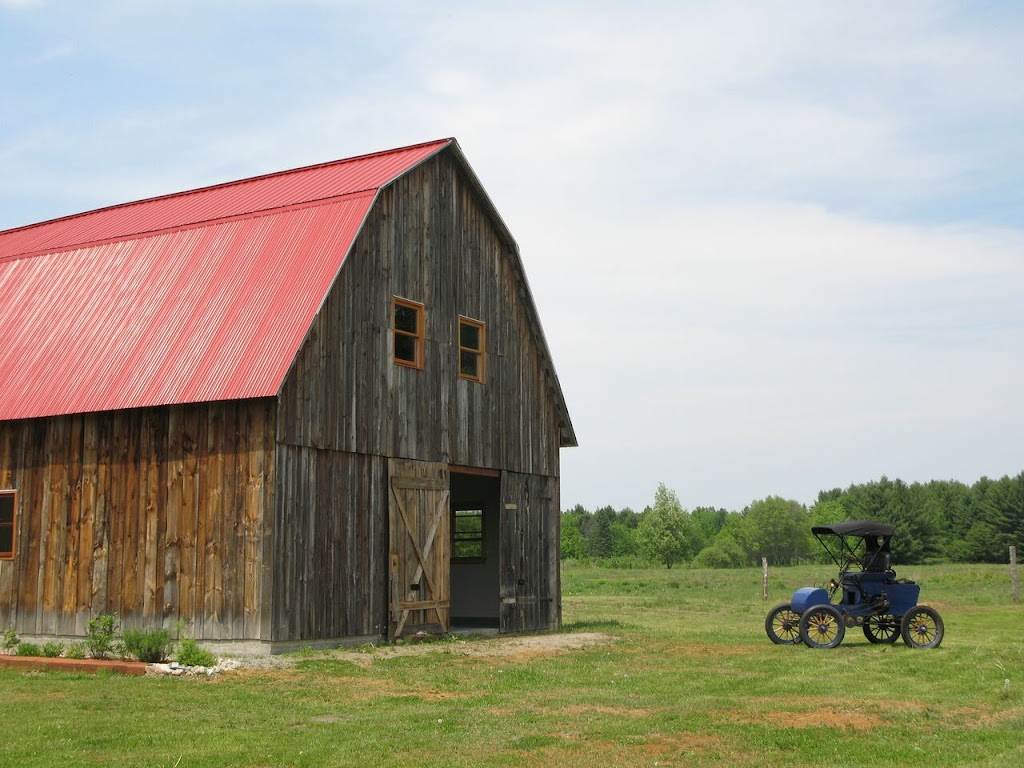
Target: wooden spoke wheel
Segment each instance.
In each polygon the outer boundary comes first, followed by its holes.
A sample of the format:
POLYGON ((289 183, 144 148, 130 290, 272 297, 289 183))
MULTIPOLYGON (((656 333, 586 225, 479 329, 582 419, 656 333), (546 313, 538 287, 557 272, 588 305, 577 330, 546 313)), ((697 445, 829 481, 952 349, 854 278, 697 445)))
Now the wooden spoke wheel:
POLYGON ((842 642, 845 634, 845 624, 841 613, 831 605, 818 605, 807 610, 802 616, 800 622, 800 634, 803 641, 808 647, 820 649, 834 648, 842 642))
POLYGON ((877 644, 890 644, 895 642, 900 636, 901 629, 900 622, 896 617, 889 615, 873 615, 865 618, 862 628, 865 636, 869 642, 877 644))
POLYGON ((905 614, 901 623, 901 633, 905 643, 912 648, 935 648, 940 645, 944 634, 944 627, 943 622, 938 612, 928 606, 917 606, 905 614))
POLYGON ((765 621, 765 630, 770 640, 776 644, 792 645, 800 642, 800 615, 792 610, 791 604, 785 603, 775 606, 768 614, 765 621))

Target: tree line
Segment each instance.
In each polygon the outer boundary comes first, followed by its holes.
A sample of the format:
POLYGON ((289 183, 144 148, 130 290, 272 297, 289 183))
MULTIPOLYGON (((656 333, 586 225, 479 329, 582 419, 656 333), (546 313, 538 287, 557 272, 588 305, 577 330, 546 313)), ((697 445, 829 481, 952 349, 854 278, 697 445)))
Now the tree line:
POLYGON ((892 543, 894 562, 904 564, 943 562, 1006 563, 1009 546, 1024 546, 1024 472, 995 480, 983 477, 970 486, 956 480, 909 484, 883 476, 880 480, 820 492, 813 506, 775 496, 757 500, 739 512, 705 506, 685 511, 674 491, 660 483, 652 503, 639 513, 629 508, 617 510, 607 505, 591 512, 579 505, 561 513, 561 559, 600 560, 614 566, 645 562, 671 566, 689 563, 697 567, 726 568, 756 565, 763 556, 776 565, 822 560, 825 554, 810 532, 811 526, 860 519, 891 523, 897 528, 892 543))

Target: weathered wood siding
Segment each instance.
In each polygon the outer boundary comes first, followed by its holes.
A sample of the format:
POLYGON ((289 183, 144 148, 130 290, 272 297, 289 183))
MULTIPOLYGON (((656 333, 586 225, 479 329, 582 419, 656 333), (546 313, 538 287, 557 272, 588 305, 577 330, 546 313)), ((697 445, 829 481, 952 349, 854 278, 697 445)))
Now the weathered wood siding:
POLYGON ((83 635, 91 615, 118 612, 124 627, 175 627, 179 620, 186 623, 187 631, 202 639, 261 639, 269 628, 270 513, 274 491, 274 400, 255 400, 65 416, 0 423, 0 487, 18 490, 18 524, 16 560, 0 563, 0 626, 28 634, 83 635))
POLYGON ((296 446, 281 445, 278 456, 278 500, 275 516, 276 531, 272 641, 278 642, 324 639, 384 634, 387 624, 387 460, 383 458, 296 446))
POLYGON ((501 494, 499 585, 501 601, 500 627, 503 632, 512 632, 559 628, 561 623, 560 581, 558 548, 559 534, 558 481, 554 478, 503 472, 501 494))
POLYGON ((451 465, 509 470, 521 477, 524 516, 515 517, 501 534, 515 537, 515 548, 529 535, 529 549, 517 548, 515 569, 529 571, 529 584, 538 591, 532 609, 524 599, 504 623, 511 629, 558 627, 557 527, 560 418, 551 376, 538 344, 533 313, 514 247, 455 158, 445 151, 381 191, 281 390, 277 422, 279 490, 275 515, 277 563, 274 586, 273 641, 379 634, 387 617, 387 457, 451 465), (425 306, 425 359, 422 371, 393 364, 392 358, 392 299, 398 295, 425 306), (486 381, 482 384, 458 378, 458 320, 461 315, 485 323, 486 381))
POLYGON ((553 476, 558 474, 559 422, 556 402, 531 325, 534 320, 525 299, 523 284, 512 247, 481 203, 476 188, 449 155, 443 152, 381 192, 282 390, 278 439, 287 444, 553 476), (391 356, 392 295, 424 303, 426 346, 423 371, 394 365, 391 356), (460 314, 486 323, 486 384, 458 378, 458 318, 460 314))

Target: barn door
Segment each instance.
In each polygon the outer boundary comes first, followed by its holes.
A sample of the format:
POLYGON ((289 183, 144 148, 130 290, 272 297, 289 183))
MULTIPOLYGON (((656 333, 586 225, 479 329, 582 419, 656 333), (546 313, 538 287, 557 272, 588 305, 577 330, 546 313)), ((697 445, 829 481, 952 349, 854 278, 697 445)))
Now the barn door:
POLYGON ((389 640, 417 631, 448 632, 450 609, 450 554, 449 509, 450 489, 447 465, 443 464, 392 459, 389 463, 389 517, 390 527, 389 570, 389 640))
POLYGON ((558 628, 560 622, 558 597, 559 585, 557 550, 558 540, 555 482, 554 478, 503 472, 501 485, 500 559, 499 568, 500 600, 500 632, 511 632, 558 628))

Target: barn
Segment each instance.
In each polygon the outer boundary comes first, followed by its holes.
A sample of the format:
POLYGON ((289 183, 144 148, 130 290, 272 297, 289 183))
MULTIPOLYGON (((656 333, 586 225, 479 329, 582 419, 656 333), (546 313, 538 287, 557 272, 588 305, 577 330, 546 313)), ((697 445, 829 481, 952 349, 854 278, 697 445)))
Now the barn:
POLYGON ((246 645, 270 652, 473 626, 507 633, 560 627, 559 532, 559 450, 577 442, 516 244, 454 139, 445 139, 120 205, 0 232, 0 627, 31 638, 83 636, 91 616, 117 612, 124 627, 179 629, 205 642, 246 645))

